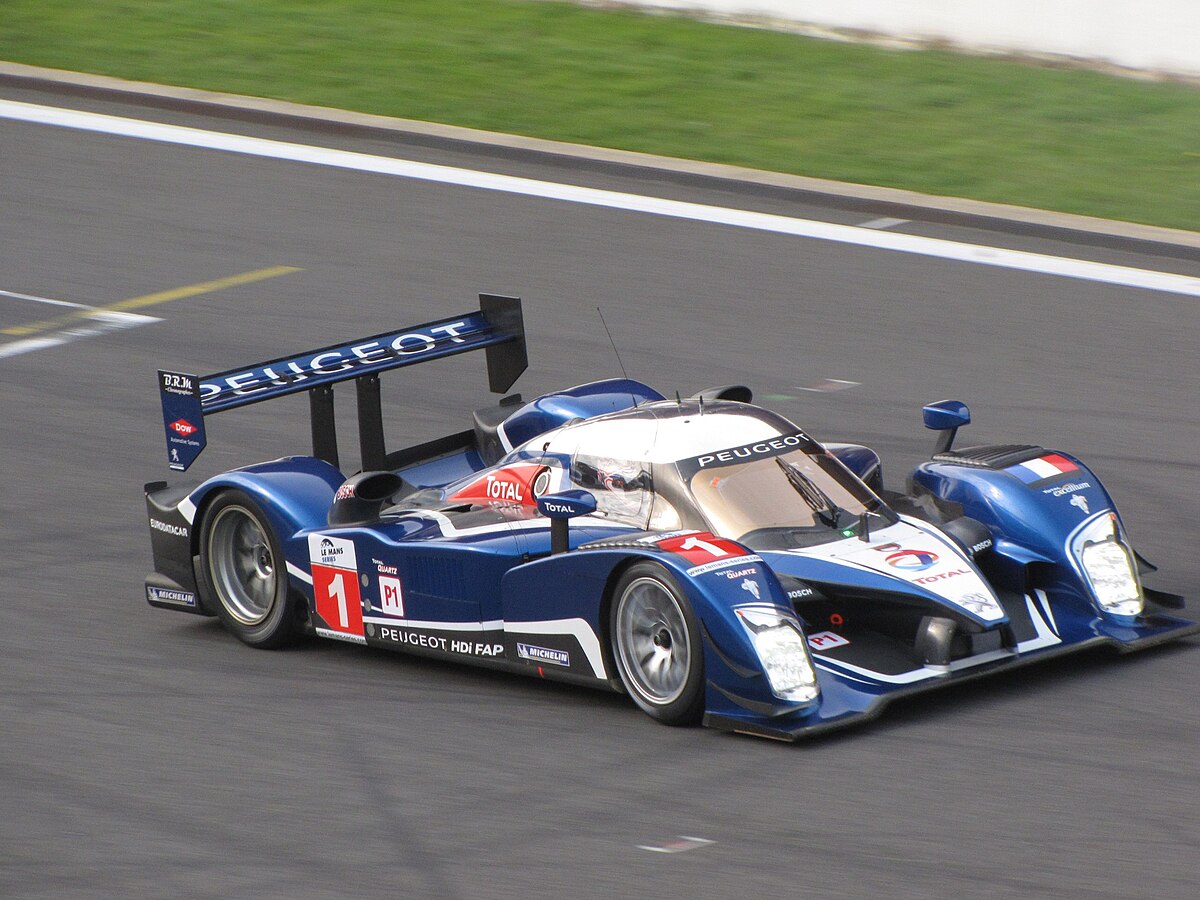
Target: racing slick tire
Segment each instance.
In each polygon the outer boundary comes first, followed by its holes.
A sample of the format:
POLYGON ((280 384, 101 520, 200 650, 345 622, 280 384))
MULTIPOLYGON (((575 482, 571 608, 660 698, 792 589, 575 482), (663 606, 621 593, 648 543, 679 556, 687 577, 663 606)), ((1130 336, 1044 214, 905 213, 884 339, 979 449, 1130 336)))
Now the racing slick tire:
POLYGON ((226 629, 247 645, 267 649, 281 647, 293 641, 300 633, 300 625, 290 593, 283 550, 259 505, 242 491, 230 490, 218 495, 203 517, 200 542, 200 563, 205 582, 213 595, 218 616, 226 629))
POLYGON ((655 563, 643 562, 631 566, 616 584, 610 611, 610 632, 613 658, 625 689, 641 709, 660 722, 673 725, 691 724, 699 721, 704 707, 704 671, 700 624, 685 596, 665 569, 655 563))

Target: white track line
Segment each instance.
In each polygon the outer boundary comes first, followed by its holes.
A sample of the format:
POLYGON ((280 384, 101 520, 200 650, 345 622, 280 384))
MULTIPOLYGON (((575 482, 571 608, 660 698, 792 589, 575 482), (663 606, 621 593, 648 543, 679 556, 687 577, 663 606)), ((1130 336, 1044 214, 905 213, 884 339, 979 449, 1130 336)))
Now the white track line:
POLYGON ((0 290, 0 296, 50 305, 81 309, 89 309, 94 308, 84 304, 48 298, 8 291, 0 290))
POLYGON ((98 310, 76 323, 47 334, 0 344, 0 359, 6 358, 58 346, 78 340, 114 331, 123 330, 160 321, 161 319, 141 314, 98 310))
POLYGON ((798 236, 996 267, 1200 297, 1200 278, 1196 277, 877 230, 522 178, 367 154, 217 132, 5 100, 0 100, 0 118, 72 128, 95 132, 449 184, 798 236))

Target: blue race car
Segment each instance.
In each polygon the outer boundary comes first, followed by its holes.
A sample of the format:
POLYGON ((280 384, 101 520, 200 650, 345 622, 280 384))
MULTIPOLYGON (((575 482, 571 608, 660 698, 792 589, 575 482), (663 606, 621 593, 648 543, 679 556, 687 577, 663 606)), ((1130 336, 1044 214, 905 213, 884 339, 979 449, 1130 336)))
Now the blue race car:
POLYGON ((482 294, 478 311, 201 378, 180 372, 159 372, 169 465, 184 472, 205 447, 206 416, 303 390, 310 396, 313 452, 236 469, 193 485, 145 485, 155 569, 145 582, 150 605, 218 617, 229 631, 252 647, 276 647, 308 634, 625 692, 651 717, 669 724, 693 723, 788 740, 868 719, 895 698, 1097 645, 1132 651, 1200 631, 1200 625, 1174 615, 1183 599, 1142 585, 1150 566, 1133 550, 1114 504, 1097 477, 1076 457, 1035 446, 1010 444, 951 449, 956 429, 970 421, 966 406, 950 400, 925 407, 925 425, 941 433, 933 458, 915 468, 903 492, 884 489, 877 453, 858 444, 820 443, 780 415, 752 404, 749 389, 733 385, 674 400, 626 377, 587 384, 524 402, 518 394, 475 412, 471 428, 422 445, 387 451, 379 393, 379 372, 483 348, 493 393, 505 394, 528 365, 520 299, 482 294), (333 384, 355 381, 362 469, 348 478, 340 466, 333 410, 333 384))

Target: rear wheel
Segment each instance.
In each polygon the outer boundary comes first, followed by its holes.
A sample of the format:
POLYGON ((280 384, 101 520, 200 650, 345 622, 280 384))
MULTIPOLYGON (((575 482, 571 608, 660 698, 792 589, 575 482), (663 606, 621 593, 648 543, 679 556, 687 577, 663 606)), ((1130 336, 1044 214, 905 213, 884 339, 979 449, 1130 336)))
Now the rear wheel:
POLYGON ((205 577, 215 596, 218 616, 227 629, 246 644, 262 648, 279 647, 293 640, 299 632, 299 624, 290 598, 285 559, 279 541, 258 504, 241 491, 231 490, 220 495, 206 511, 201 532, 200 559, 205 577))
POLYGON ((610 615, 610 630, 614 657, 622 683, 637 705, 654 718, 667 724, 686 724, 698 721, 703 710, 704 691, 703 658, 699 623, 686 598, 665 569, 653 563, 638 563, 630 568, 617 583, 610 615))

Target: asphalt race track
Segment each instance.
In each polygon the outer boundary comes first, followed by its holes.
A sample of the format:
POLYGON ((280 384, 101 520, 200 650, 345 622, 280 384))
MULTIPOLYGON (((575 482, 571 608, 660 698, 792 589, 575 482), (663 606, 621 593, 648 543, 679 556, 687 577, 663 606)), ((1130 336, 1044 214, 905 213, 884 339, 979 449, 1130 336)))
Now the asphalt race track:
MULTIPOLYGON (((317 641, 286 652, 254 652, 210 621, 148 608, 141 585, 150 562, 141 484, 167 477, 154 370, 207 372, 473 309, 480 290, 523 296, 532 365, 517 387, 527 396, 621 372, 595 310, 601 306, 628 372, 668 393, 738 382, 820 438, 858 440, 879 448, 892 485, 933 446, 918 407, 951 396, 968 401, 976 418, 963 440, 1034 442, 1079 454, 1106 480, 1142 553, 1162 568, 1153 585, 1200 599, 1197 367, 1200 298, 673 218, 0 119, 0 573, 0 896, 32 896, 759 897, 1194 897, 1200 871, 1199 641, 1122 657, 1098 652, 892 706, 875 724, 797 746, 654 724, 624 698, 317 641), (297 270, 209 290, 193 287, 282 265, 297 270), (134 300, 108 320, 62 303, 102 307, 134 300)), ((855 226, 890 214, 735 186, 357 134, 64 97, 0 84, 0 97, 855 226)), ((392 447, 464 428, 471 408, 489 403, 482 359, 465 356, 383 378, 392 447)), ((887 230, 1200 277, 1200 253, 915 219, 887 230)), ((303 397, 217 417, 195 475, 306 450, 308 424, 303 397)))

